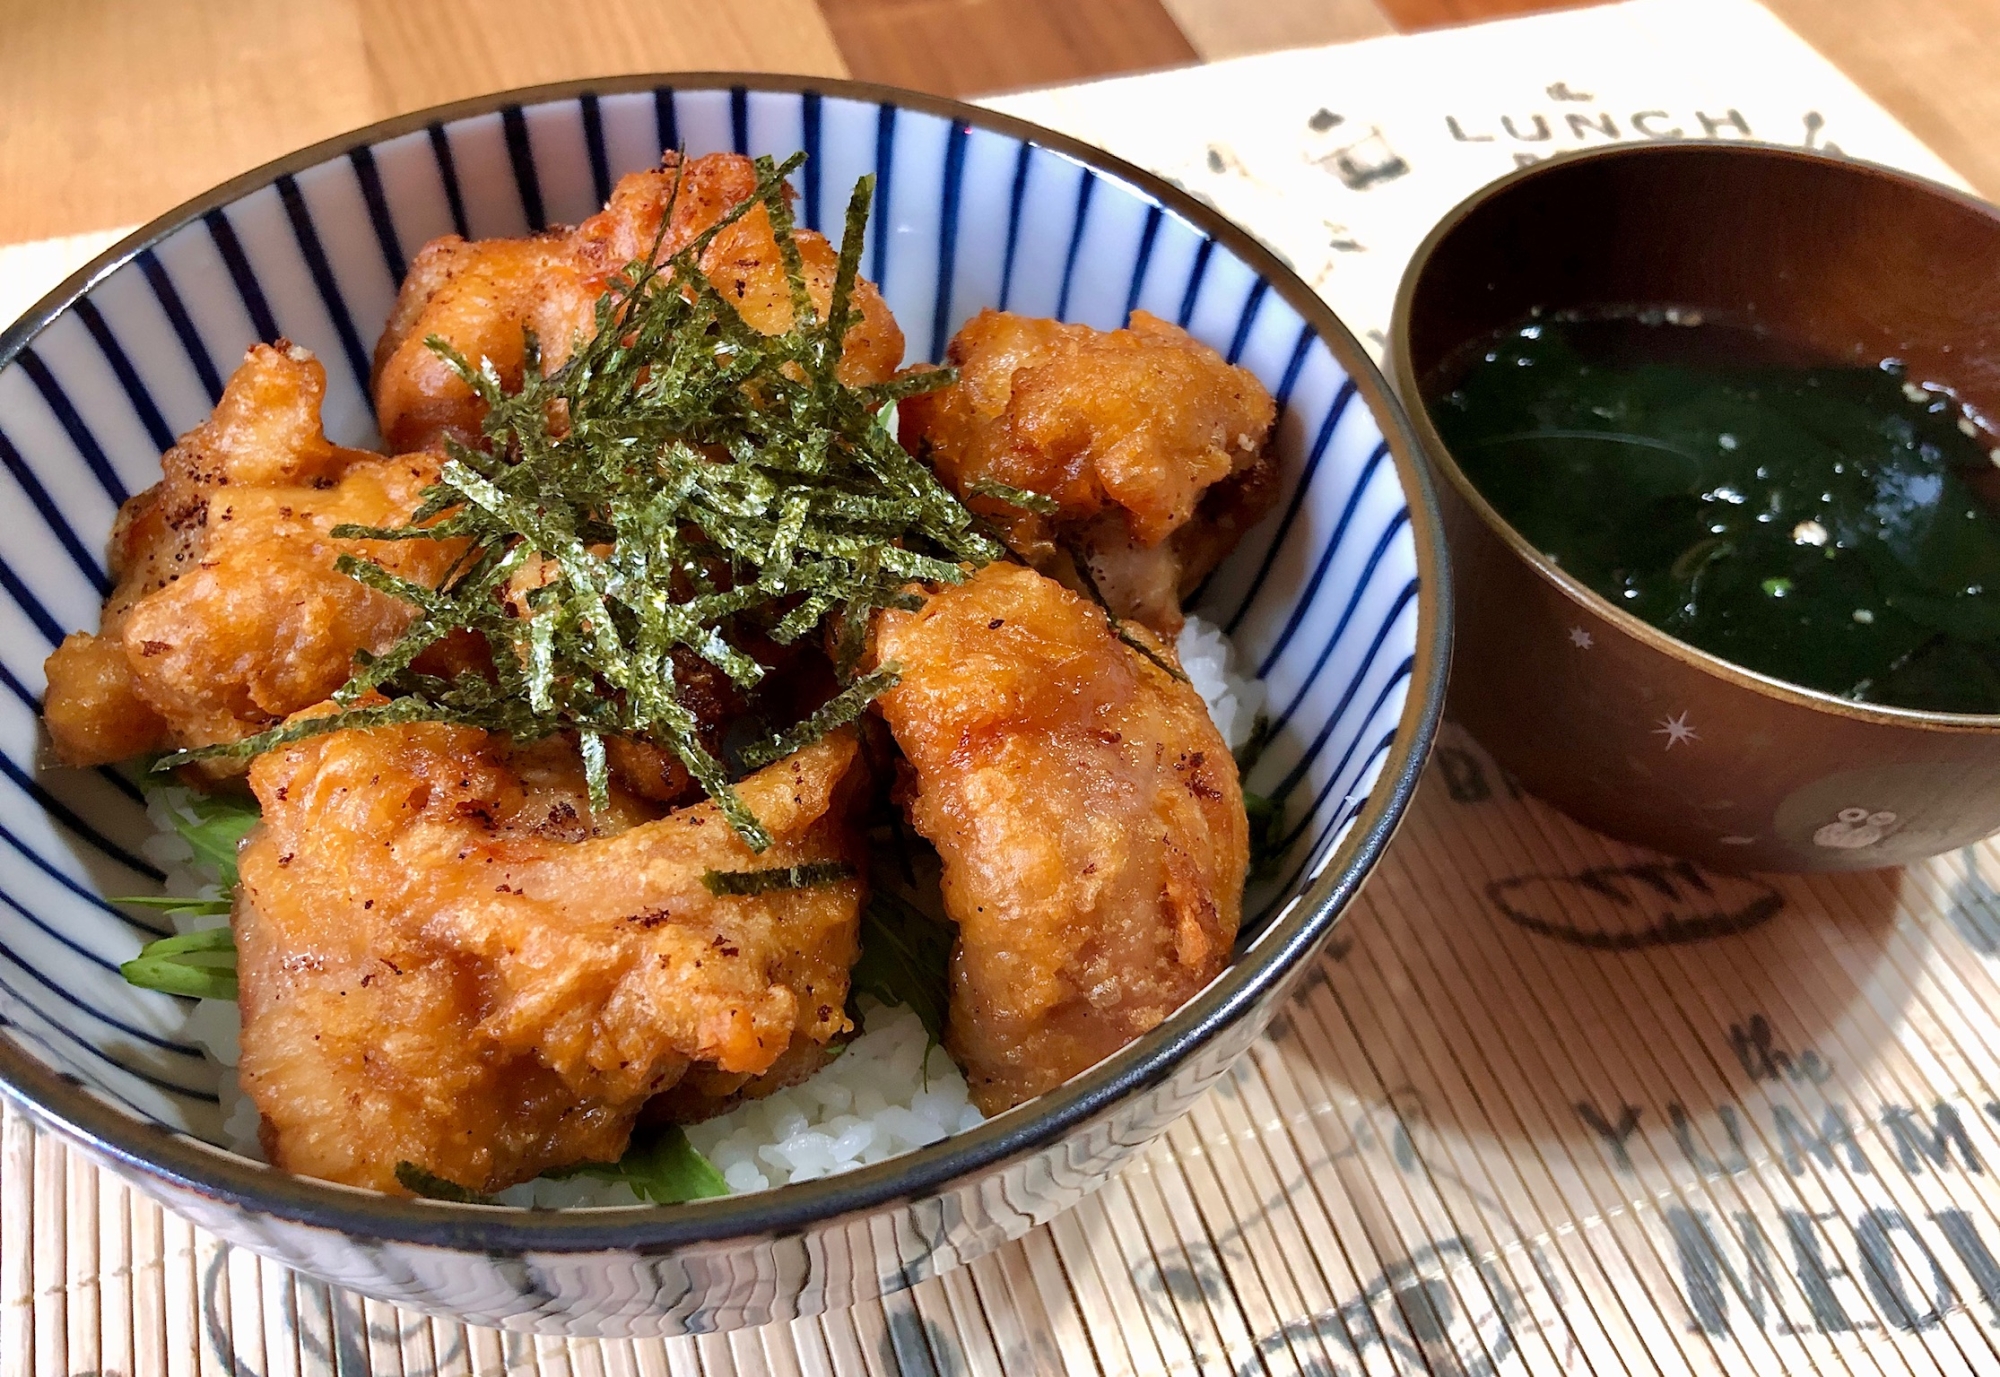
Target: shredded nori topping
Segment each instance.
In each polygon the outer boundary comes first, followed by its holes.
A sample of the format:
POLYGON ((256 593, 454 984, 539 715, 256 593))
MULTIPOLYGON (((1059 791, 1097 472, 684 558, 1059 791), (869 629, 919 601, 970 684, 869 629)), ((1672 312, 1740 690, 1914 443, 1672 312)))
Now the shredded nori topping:
POLYGON ((492 1196, 478 1192, 442 1177, 415 1163, 406 1160, 397 1162, 394 1172, 396 1180, 407 1190, 420 1197, 456 1203, 492 1205, 498 1203, 492 1196))
POLYGON ((776 891, 810 888, 838 883, 855 875, 855 867, 844 862, 828 861, 803 863, 788 867, 778 867, 747 871, 706 871, 702 878, 704 886, 716 897, 751 896, 776 891))
POLYGON ((969 491, 972 495, 988 497, 1018 508, 1045 515, 1057 514, 1061 506, 1053 497, 986 478, 979 478, 970 483, 969 491))
POLYGON ((1173 679, 1183 684, 1192 683, 1184 671, 1164 657, 1142 638, 1127 627, 1126 620, 1118 615, 1101 592, 1091 571, 1086 555, 1080 550, 1071 550, 1072 560, 1077 577, 1089 599, 1098 606, 1106 618, 1109 628, 1117 639, 1173 679))
POLYGON ((676 684, 674 652, 698 655, 747 692, 765 671, 741 646, 752 633, 784 645, 831 627, 836 667, 846 687, 815 714, 742 753, 746 763, 774 761, 856 716, 896 679, 893 667, 855 677, 873 611, 917 606, 913 582, 955 583, 1004 552, 959 500, 896 442, 879 417, 899 399, 950 384, 951 369, 921 370, 875 386, 847 387, 836 375, 848 330, 860 316, 852 301, 873 183, 864 176, 850 200, 835 282, 823 318, 811 302, 782 188, 803 155, 778 166, 759 158, 757 190, 677 253, 629 263, 597 305, 595 333, 546 375, 530 332, 522 385, 510 394, 489 360, 468 360, 435 335, 426 341, 488 406, 479 447, 450 442, 442 474, 405 527, 336 526, 335 539, 464 541, 465 550, 435 589, 410 582, 364 556, 342 555, 341 572, 416 609, 407 632, 381 656, 359 656, 355 674, 334 696, 339 709, 237 741, 166 756, 158 769, 206 758, 249 758, 279 745, 338 729, 422 721, 472 725, 527 741, 566 731, 578 734, 594 807, 608 806, 604 737, 642 737, 674 753, 755 851, 771 839, 741 801, 676 684), (699 268, 699 258, 716 234, 761 204, 767 209, 790 284, 794 320, 786 333, 768 337, 749 325, 699 268), (414 668, 425 650, 464 631, 484 639, 493 668, 445 679, 414 668))

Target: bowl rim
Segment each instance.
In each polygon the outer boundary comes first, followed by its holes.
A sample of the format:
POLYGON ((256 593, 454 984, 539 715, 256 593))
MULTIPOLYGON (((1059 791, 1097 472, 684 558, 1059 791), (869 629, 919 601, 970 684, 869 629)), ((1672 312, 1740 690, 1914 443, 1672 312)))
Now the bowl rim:
POLYGON ((1409 346, 1409 327, 1416 296, 1435 251, 1480 208, 1527 182, 1565 172, 1577 164, 1646 156, 1771 157, 1890 180, 1911 192, 1952 202, 2000 225, 2000 208, 1969 192, 1899 169, 1861 159, 1754 140, 1687 140, 1566 150, 1488 182, 1457 203, 1425 236, 1407 266, 1394 301, 1386 367, 1428 462, 1489 531, 1545 582, 1573 602, 1642 644, 1691 668, 1774 701, 1870 724, 1946 734, 1976 734, 2000 731, 2000 714, 1961 714, 1859 702, 1751 670, 1678 639, 1614 604, 1553 562, 1507 522, 1468 479, 1434 425, 1409 346))
POLYGON ((687 71, 576 79, 484 94, 403 114, 327 138, 242 173, 160 215, 111 246, 43 297, 0 337, 0 369, 101 280, 181 227, 284 176, 430 126, 538 103, 669 89, 811 93, 907 109, 1020 139, 1123 182, 1236 254, 1311 325, 1352 379, 1383 435, 1407 501, 1418 572, 1418 621, 1410 687, 1381 775, 1346 838, 1303 890, 1284 903, 1249 950, 1153 1031, 1048 1093, 931 1146, 815 1181, 673 1205, 529 1210, 397 1197, 282 1172, 129 1114, 0 1035, 0 1091, 125 1175, 242 1211, 370 1240, 497 1254, 654 1253, 799 1233, 903 1202, 946 1194, 961 1180, 990 1173, 1055 1143, 1131 1094, 1164 1083, 1187 1057, 1260 1007, 1317 950, 1378 859, 1410 803, 1441 719, 1450 646, 1451 592, 1439 507, 1408 418, 1373 360, 1320 296, 1249 232, 1169 181, 1078 139, 997 111, 877 83, 793 74, 687 71))

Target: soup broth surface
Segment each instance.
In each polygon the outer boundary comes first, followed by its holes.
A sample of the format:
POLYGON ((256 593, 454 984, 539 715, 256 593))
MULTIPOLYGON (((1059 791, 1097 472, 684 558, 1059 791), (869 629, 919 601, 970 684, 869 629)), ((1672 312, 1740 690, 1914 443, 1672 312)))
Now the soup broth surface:
POLYGON ((1703 321, 1689 312, 1648 311, 1614 318, 1538 315, 1464 351, 1443 369, 1428 406, 1440 433, 1464 472, 1504 519, 1561 567, 1612 602, 1675 637, 1753 671, 1859 701, 1956 713, 2000 713, 2000 521, 1990 500, 2000 496, 2000 452, 1945 387, 1913 380, 1899 363, 1828 363, 1749 329, 1703 321))

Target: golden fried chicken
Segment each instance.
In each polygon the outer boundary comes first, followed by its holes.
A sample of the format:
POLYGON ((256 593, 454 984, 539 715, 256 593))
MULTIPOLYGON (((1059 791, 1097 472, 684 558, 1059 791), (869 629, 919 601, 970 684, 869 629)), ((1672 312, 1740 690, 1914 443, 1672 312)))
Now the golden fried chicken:
POLYGON ((1166 321, 1136 310, 1127 329, 1110 331, 986 310, 965 325, 949 344, 947 359, 961 374, 954 386, 900 404, 901 438, 976 510, 997 523, 1011 548, 1036 567, 1078 588, 1077 560, 1112 609, 1171 638, 1182 625, 1180 603, 1276 498, 1275 465, 1265 450, 1275 406, 1258 379, 1166 321), (980 490, 992 483, 1053 499, 1054 513, 1036 513, 980 490))
POLYGON ((392 457, 334 446, 321 429, 324 367, 304 349, 258 345, 249 351, 210 418, 183 437, 163 458, 163 480, 122 507, 112 536, 111 565, 118 584, 105 605, 99 634, 74 633, 48 658, 45 715, 57 755, 71 766, 106 763, 157 750, 239 740, 327 698, 351 674, 356 650, 385 650, 409 623, 409 605, 361 585, 334 568, 339 553, 364 554, 409 579, 431 583, 458 552, 452 543, 335 541, 327 533, 344 521, 384 527, 404 524, 438 469, 429 453, 392 457))
POLYGON ((511 753, 503 740, 473 729, 427 724, 332 733, 260 756, 250 774, 264 817, 241 853, 242 889, 235 917, 243 1022, 240 1079, 264 1116, 263 1139, 273 1162, 293 1172, 394 1192, 399 1161, 474 1190, 495 1190, 569 1163, 617 1160, 643 1105, 694 1069, 743 1080, 772 1069, 800 1043, 819 1048, 849 1029, 844 1009, 864 887, 859 878, 739 897, 711 894, 703 875, 861 858, 848 813, 866 778, 853 733, 838 733, 742 781, 740 795, 776 840, 762 855, 751 852, 708 801, 647 822, 630 810, 592 825, 575 750, 511 753))
POLYGON ((995 563, 958 586, 940 588, 918 612, 881 614, 874 654, 901 667, 901 680, 878 703, 914 774, 903 790, 910 821, 942 856, 945 908, 958 924, 947 1047, 967 1072, 974 1102, 990 1115, 1056 1086, 1154 1027, 1224 968, 1239 924, 1249 838, 1236 769, 1197 692, 1121 644, 1099 608, 1031 569, 995 563))
MULTIPOLYGON (((621 178, 606 208, 573 229, 556 229, 525 239, 475 241, 446 236, 428 244, 413 262, 375 355, 373 386, 380 430, 394 448, 437 447, 448 434, 469 441, 477 437, 484 406, 423 341, 439 335, 471 360, 490 359, 510 391, 518 385, 524 363, 523 326, 535 331, 549 369, 567 357, 575 340, 593 331, 595 304, 627 263, 644 260, 659 241, 661 259, 681 250, 754 192, 759 177, 751 160, 736 154, 711 154, 682 163, 670 152, 662 168, 621 178)), ((701 269, 753 328, 774 335, 791 327, 792 307, 786 272, 766 208, 759 206, 720 233, 701 254, 701 269)), ((904 352, 904 337, 874 285, 857 280, 852 301, 860 319, 849 329, 838 375, 851 386, 883 381, 894 373, 904 352)), ((811 300, 822 313, 830 301, 839 256, 823 236, 803 229, 793 231, 811 300)))

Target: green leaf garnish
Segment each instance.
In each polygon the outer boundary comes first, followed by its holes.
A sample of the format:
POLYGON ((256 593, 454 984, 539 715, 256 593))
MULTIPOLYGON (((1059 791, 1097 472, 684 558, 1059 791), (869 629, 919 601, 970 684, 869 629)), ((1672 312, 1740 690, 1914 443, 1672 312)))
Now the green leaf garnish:
POLYGON ((255 800, 212 795, 200 797, 191 804, 199 819, 191 823, 177 823, 177 829, 193 848, 195 864, 210 868, 216 875, 218 884, 231 889, 237 882, 237 852, 242 841, 261 819, 255 800))
POLYGON ((110 903, 163 910, 171 914, 198 917, 227 916, 232 911, 233 903, 229 898, 196 898, 167 895, 148 895, 144 896, 116 896, 109 899, 110 903))
POLYGON ((1059 511, 1059 503, 1052 497, 982 477, 972 482, 968 489, 972 495, 988 497, 1039 514, 1052 515, 1059 511))
POLYGON ((421 1197, 456 1203, 481 1204, 489 1205, 497 1203, 491 1196, 475 1191, 439 1176, 416 1164, 406 1160, 398 1162, 394 1170, 395 1178, 404 1188, 421 1197))
POLYGON ((1262 757, 1273 736, 1272 722, 1268 713, 1260 711, 1254 718, 1249 736, 1233 753, 1239 775, 1246 777, 1262 757))
POLYGON ((642 1143, 637 1136, 617 1164, 587 1163, 543 1173, 547 1178, 560 1180, 582 1177, 627 1184, 638 1196, 661 1206, 729 1194, 730 1188, 719 1171, 689 1142, 679 1125, 671 1125, 642 1143))
POLYGON ((127 982, 138 987, 194 998, 235 1000, 238 994, 237 955, 231 931, 226 925, 161 939, 146 945, 137 957, 120 965, 120 973, 127 982))
MULTIPOLYGON (((160 795, 170 790, 185 797, 173 797, 170 809, 174 831, 192 848, 194 867, 228 891, 237 884, 237 851, 243 839, 260 819, 259 805, 253 796, 222 793, 201 793, 159 780, 150 773, 139 776, 138 783, 149 803, 160 801, 160 795)), ((115 900, 169 908, 178 906, 149 899, 115 900)), ((197 900, 182 900, 179 904, 195 904, 197 900)), ((157 761, 152 770, 164 768, 157 761)))
POLYGON ((942 1044, 950 996, 949 960, 956 933, 955 925, 932 918, 889 889, 876 887, 862 913, 860 929, 860 955, 850 974, 850 995, 868 994, 888 1005, 906 1005, 921 1019, 932 1044, 942 1044))
POLYGON ((706 871, 701 880, 711 894, 718 897, 759 895, 768 892, 815 887, 837 883, 854 875, 856 868, 844 862, 830 861, 748 871, 706 871))
POLYGON ((1242 794, 1249 830, 1249 855, 1248 880, 1259 881, 1275 877, 1285 855, 1283 808, 1276 800, 1246 790, 1242 794))
MULTIPOLYGON (((232 910, 231 895, 239 882, 237 861, 238 845, 261 818, 255 799, 234 795, 193 793, 172 799, 173 828, 192 848, 194 864, 215 879, 226 893, 212 898, 164 895, 114 897, 110 902, 165 911, 171 915, 191 917, 227 916, 232 910)), ((136 986, 194 998, 237 999, 237 957, 230 927, 225 925, 155 940, 119 968, 124 979, 136 986)), ((170 787, 142 777, 139 783, 151 802, 170 787)))
POLYGON ((490 361, 467 359, 436 337, 426 342, 488 406, 481 445, 448 444, 448 461, 406 526, 334 528, 335 539, 465 541, 465 551, 435 589, 411 583, 365 557, 343 556, 339 569, 415 610, 406 633, 382 655, 364 658, 335 698, 341 709, 232 743, 169 755, 157 769, 206 758, 245 758, 322 732, 411 721, 459 722, 530 741, 564 731, 579 734, 593 804, 609 799, 604 737, 642 737, 675 754, 754 851, 772 840, 738 797, 676 681, 691 656, 749 690, 764 668, 739 648, 758 636, 788 644, 832 624, 844 691, 813 717, 775 735, 770 746, 805 743, 860 712, 894 678, 856 675, 872 611, 913 605, 912 581, 953 583, 1004 553, 959 500, 896 442, 882 415, 897 399, 950 384, 951 370, 931 370, 856 389, 838 379, 873 182, 856 184, 827 311, 813 311, 782 190, 799 157, 780 166, 760 158, 757 190, 677 254, 631 262, 596 306, 595 332, 545 375, 531 334, 521 387, 507 393, 490 361), (699 269, 699 256, 718 232, 762 204, 768 211, 791 289, 794 321, 784 334, 767 337, 748 325, 699 269), (425 648, 465 631, 485 640, 493 670, 442 680, 413 668, 425 648))

